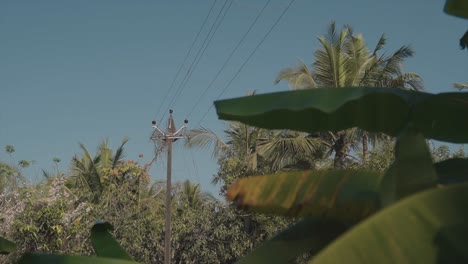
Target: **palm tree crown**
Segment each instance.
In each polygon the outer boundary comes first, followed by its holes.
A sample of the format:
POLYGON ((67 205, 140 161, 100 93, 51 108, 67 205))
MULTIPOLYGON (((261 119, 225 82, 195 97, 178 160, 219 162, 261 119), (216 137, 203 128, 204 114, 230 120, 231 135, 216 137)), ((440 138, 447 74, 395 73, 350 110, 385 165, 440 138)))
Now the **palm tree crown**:
MULTIPOLYGON (((318 37, 320 47, 314 52, 315 60, 310 69, 303 61, 296 67, 283 69, 279 74, 275 82, 286 81, 292 89, 334 88, 367 86, 368 87, 379 87, 398 88, 416 90, 423 90, 422 79, 416 73, 404 73, 402 67, 404 60, 413 56, 414 52, 410 46, 403 46, 389 56, 377 54, 385 47, 386 39, 384 35, 381 36, 372 52, 368 49, 362 34, 355 34, 350 26, 344 26, 342 30, 338 32, 336 28, 336 24, 332 22, 325 36, 318 37)), ((375 143, 384 137, 379 134, 370 134, 357 128, 333 133, 326 131, 319 134, 323 144, 330 148, 330 153, 335 152, 334 166, 340 168, 346 165, 349 150, 360 148, 356 141, 361 140, 364 160, 367 156, 368 142, 375 143)))

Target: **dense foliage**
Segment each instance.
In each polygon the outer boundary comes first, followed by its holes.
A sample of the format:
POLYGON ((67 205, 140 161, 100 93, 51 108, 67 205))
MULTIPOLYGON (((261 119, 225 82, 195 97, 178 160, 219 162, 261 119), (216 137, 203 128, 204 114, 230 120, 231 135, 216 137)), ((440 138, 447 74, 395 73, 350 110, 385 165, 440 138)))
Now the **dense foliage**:
MULTIPOLYGON (((82 145, 83 154, 72 158, 70 173, 46 173, 44 181, 36 184, 15 185, 14 181, 4 182, 4 187, 0 195, 0 237, 8 238, 16 243, 18 250, 7 256, 0 257, 2 263, 13 262, 26 252, 39 252, 87 256, 94 254, 90 238, 90 229, 97 219, 105 219, 113 224, 115 237, 125 250, 137 261, 144 263, 162 263, 164 246, 164 211, 165 183, 161 182, 150 183, 149 176, 138 162, 122 159, 123 143, 118 149, 116 157, 105 140, 93 157, 86 148, 82 145)), ((287 225, 287 221, 279 217, 270 217, 241 212, 232 206, 209 195, 201 192, 199 185, 187 181, 174 184, 172 206, 173 212, 172 235, 173 259, 175 263, 231 263, 251 250, 261 241, 272 236, 287 225)), ((19 169, 5 162, 0 173, 2 179, 20 178, 19 169)))
MULTIPOLYGON (((0 162, 0 254, 11 254, 0 257, 2 263, 15 262, 22 255, 21 263, 56 263, 60 261, 96 263, 163 263, 164 196, 167 191, 172 193, 172 258, 175 263, 330 263, 463 263, 467 261, 466 245, 468 184, 468 162, 462 149, 453 152, 445 145, 429 148, 429 139, 460 143, 468 142, 465 118, 468 113, 466 93, 450 93, 435 95, 408 90, 421 88, 418 74, 401 72, 401 62, 412 55, 410 47, 402 47, 390 56, 376 54, 385 45, 385 37, 381 38, 373 52, 369 52, 362 38, 346 26, 339 34, 332 23, 327 36, 318 38, 322 46, 315 52, 316 58, 312 70, 304 65, 282 71, 277 81, 286 80, 296 89, 307 90, 264 95, 215 102, 221 119, 231 120, 226 131, 227 142, 208 130, 193 131, 187 146, 205 146, 215 138, 215 153, 220 167, 213 180, 234 204, 223 202, 201 192, 198 185, 189 182, 177 183, 171 190, 165 190, 161 182, 151 183, 146 170, 136 162, 123 159, 125 138, 114 154, 105 140, 94 156, 81 144, 82 155, 73 156, 69 173, 58 171, 59 158, 54 158, 56 173, 44 172, 45 181, 32 184, 25 180, 22 171, 34 162, 26 160, 13 162, 14 146, 4 147, 11 160, 0 162), (41 251, 49 254, 28 254, 41 251), (99 218, 111 222, 96 222, 99 218), (96 253, 98 258, 86 258, 96 253)), ((447 1, 446 11, 467 18, 468 7, 447 1)))

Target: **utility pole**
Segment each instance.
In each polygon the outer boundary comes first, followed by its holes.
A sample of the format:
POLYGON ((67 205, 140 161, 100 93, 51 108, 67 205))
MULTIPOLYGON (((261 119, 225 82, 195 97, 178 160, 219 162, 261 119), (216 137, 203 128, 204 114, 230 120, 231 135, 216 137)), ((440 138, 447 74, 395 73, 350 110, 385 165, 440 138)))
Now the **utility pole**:
MULTIPOLYGON (((157 126, 156 121, 152 121, 153 126, 152 126, 155 130, 151 136, 151 140, 156 141, 156 140, 161 141, 167 146, 167 177, 166 186, 165 217, 165 247, 164 264, 171 264, 171 243, 170 245, 171 237, 171 193, 172 185, 171 187, 172 165, 172 143, 178 139, 187 137, 183 134, 187 126, 188 121, 186 118, 184 121, 184 125, 176 131, 176 129, 172 114, 174 110, 169 110, 170 115, 168 121, 168 126, 165 132, 163 131, 157 126)), ((155 153, 156 155, 159 153, 155 153)))

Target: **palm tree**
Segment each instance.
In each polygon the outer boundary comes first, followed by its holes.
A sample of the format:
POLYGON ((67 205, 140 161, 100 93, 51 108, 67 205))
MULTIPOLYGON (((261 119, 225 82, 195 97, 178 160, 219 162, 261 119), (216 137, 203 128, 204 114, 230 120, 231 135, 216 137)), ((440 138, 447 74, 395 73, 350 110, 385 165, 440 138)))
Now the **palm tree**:
POLYGON ((195 184, 191 183, 188 179, 182 183, 180 192, 179 194, 181 199, 187 203, 191 208, 199 208, 207 201, 214 199, 214 197, 207 193, 202 193, 199 184, 195 184))
MULTIPOLYGON (((315 52, 315 60, 312 65, 312 69, 302 62, 297 67, 284 69, 279 74, 275 82, 287 81, 292 89, 335 88, 364 86, 373 87, 383 87, 422 90, 422 80, 416 73, 402 73, 402 62, 415 54, 410 46, 403 46, 390 56, 377 54, 386 45, 386 39, 384 35, 381 36, 375 48, 370 52, 361 34, 354 34, 351 26, 346 26, 338 33, 335 23, 332 22, 325 36, 317 37, 321 45, 315 52)), ((360 143, 363 154, 363 160, 367 159, 368 143, 373 144, 384 137, 380 134, 370 134, 365 131, 354 129, 331 133, 327 131, 319 134, 330 151, 335 153, 334 167, 339 168, 345 166, 349 149, 356 149, 360 143)))
POLYGON ((83 152, 83 156, 76 155, 72 158, 71 165, 71 175, 74 179, 74 186, 87 189, 92 195, 94 201, 98 201, 103 190, 103 186, 102 171, 105 169, 114 169, 120 163, 124 156, 124 145, 128 142, 128 138, 124 138, 121 144, 113 156, 112 151, 108 145, 108 140, 103 141, 99 146, 97 152, 93 158, 90 153, 84 145, 80 143, 80 147, 83 152))
POLYGON ((225 141, 213 132, 204 128, 196 129, 189 131, 186 146, 190 148, 196 147, 205 148, 213 146, 213 157, 218 158, 229 158, 239 160, 247 175, 257 172, 261 168, 268 167, 267 171, 276 171, 289 166, 292 167, 305 163, 309 163, 310 157, 317 157, 321 147, 320 141, 312 137, 305 133, 285 130, 281 130, 273 131, 251 126, 237 122, 227 122, 228 128, 224 131, 228 140, 225 141))
POLYGON ((15 150, 14 146, 10 145, 6 145, 5 148, 5 150, 9 156, 10 162, 11 164, 12 162, 12 155, 15 151, 15 150))
POLYGON ((320 159, 322 156, 322 139, 312 138, 308 133, 286 130, 281 130, 277 131, 271 131, 267 137, 261 137, 257 139, 257 153, 262 157, 270 164, 273 171, 288 168, 296 168, 307 169, 318 165, 311 159, 320 159))
POLYGON ((260 135, 266 131, 262 129, 235 122, 227 123, 228 128, 224 131, 227 136, 228 140, 225 141, 211 130, 204 128, 195 129, 188 131, 187 136, 188 140, 186 142, 185 146, 191 148, 197 147, 198 148, 207 148, 213 146, 213 158, 228 157, 237 157, 242 160, 249 172, 256 171, 258 163, 257 140, 260 135))

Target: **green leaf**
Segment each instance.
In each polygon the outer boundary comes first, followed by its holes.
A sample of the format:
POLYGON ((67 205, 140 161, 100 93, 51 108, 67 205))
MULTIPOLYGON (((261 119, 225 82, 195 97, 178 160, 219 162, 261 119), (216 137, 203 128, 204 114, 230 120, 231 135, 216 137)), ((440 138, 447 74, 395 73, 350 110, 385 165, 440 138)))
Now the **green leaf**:
POLYGON ((358 127, 371 132, 382 132, 392 136, 398 136, 399 132, 410 122, 427 138, 456 143, 468 143, 468 123, 465 118, 468 114, 468 93, 443 93, 437 95, 394 88, 364 88, 351 87, 347 88, 323 88, 273 93, 218 101, 214 102, 220 119, 238 121, 251 125, 271 129, 288 129, 313 133, 323 131, 338 131, 349 128, 358 127), (455 129, 447 129, 447 124, 455 129))
POLYGON ((444 9, 445 12, 451 15, 457 16, 459 17, 468 18, 468 1, 464 0, 447 0, 444 9))
POLYGON ((381 200, 384 206, 390 204, 404 197, 429 188, 437 186, 437 176, 432 161, 431 155, 424 136, 410 125, 402 133, 397 139, 395 149, 395 160, 386 173, 382 181, 381 190, 381 200))
POLYGON ((2 237, 0 237, 0 254, 1 254, 5 255, 10 253, 16 250, 16 244, 11 241, 8 240, 2 237))
POLYGON ((249 254, 236 263, 241 264, 246 264, 250 263, 254 264, 259 263, 268 263, 272 264, 277 263, 287 263, 303 253, 317 253, 333 240, 346 231, 347 227, 341 224, 330 221, 321 220, 313 218, 306 218, 301 220, 284 231, 280 233, 273 238, 263 243, 257 248, 249 254))
POLYGON ((92 257, 86 256, 76 256, 58 255, 54 255, 38 253, 27 253, 20 259, 19 264, 52 264, 50 263, 57 264, 135 264, 138 262, 117 259, 113 258, 92 257))
POLYGON ((378 191, 381 178, 381 173, 375 172, 352 170, 324 170, 322 171, 308 171, 282 172, 277 174, 251 177, 240 179, 229 188, 227 195, 229 200, 233 201, 239 206, 256 212, 277 214, 281 215, 322 217, 326 219, 333 219, 341 221, 358 221, 375 212, 379 207, 379 198, 378 191))
POLYGON ((226 100, 216 101, 215 105, 220 119, 240 121, 248 124, 271 129, 289 129, 308 132, 316 132, 329 130, 336 131, 355 126, 360 123, 363 127, 370 131, 384 131, 395 136, 402 125, 402 120, 410 113, 407 101, 411 101, 410 97, 416 97, 416 93, 395 89, 355 88, 351 89, 345 88, 319 88, 315 89, 282 92, 265 94, 226 100), (374 111, 367 111, 370 107, 374 111))
POLYGON ((414 109, 412 113, 411 119, 417 129, 423 133, 426 138, 432 138, 437 140, 453 142, 454 143, 468 143, 468 123, 466 118, 468 115, 468 92, 455 92, 453 93, 442 93, 435 95, 426 97, 414 105, 414 109))
POLYGON ((372 263, 422 263, 426 264, 435 263, 468 263, 468 202, 468 184, 459 184, 444 188, 434 189, 419 193, 381 211, 350 230, 318 254, 310 263, 314 264, 335 263, 359 264, 372 263))
POLYGON ((116 259, 129 260, 133 260, 127 253, 113 237, 109 230, 114 230, 111 224, 107 222, 98 222, 92 227, 91 232, 91 238, 94 249, 97 255, 101 257, 112 258, 116 259))
POLYGON ((468 158, 453 158, 451 159, 445 160, 434 164, 438 177, 438 182, 441 184, 451 184, 463 182, 468 181, 468 158))

